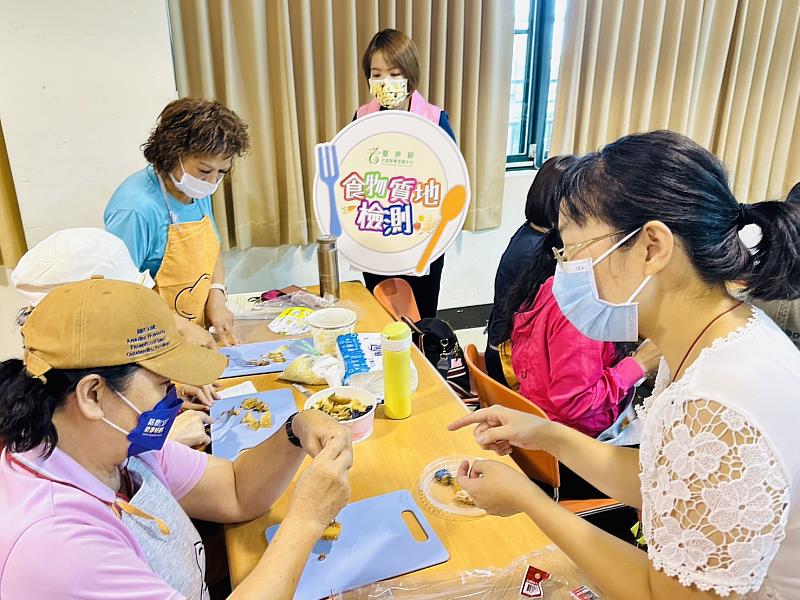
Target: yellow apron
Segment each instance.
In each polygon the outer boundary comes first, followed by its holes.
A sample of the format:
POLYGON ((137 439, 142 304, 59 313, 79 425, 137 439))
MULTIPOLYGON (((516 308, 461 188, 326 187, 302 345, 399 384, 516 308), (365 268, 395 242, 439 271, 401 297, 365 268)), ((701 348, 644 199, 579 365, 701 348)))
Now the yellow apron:
POLYGON ((160 177, 159 178, 164 200, 170 215, 171 222, 168 227, 167 243, 161 265, 155 279, 158 293, 164 298, 170 308, 183 318, 205 327, 205 308, 220 252, 220 245, 209 216, 205 215, 201 221, 178 223, 177 217, 168 204, 166 191, 160 177))

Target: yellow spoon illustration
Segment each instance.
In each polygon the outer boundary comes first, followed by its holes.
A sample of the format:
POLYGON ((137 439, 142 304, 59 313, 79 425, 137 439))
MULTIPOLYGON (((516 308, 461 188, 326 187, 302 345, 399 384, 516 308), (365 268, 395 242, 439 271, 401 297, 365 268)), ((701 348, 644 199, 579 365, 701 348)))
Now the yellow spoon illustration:
POLYGON ((435 249, 447 223, 455 219, 461 214, 466 202, 466 188, 462 185, 457 185, 450 189, 447 193, 441 206, 441 210, 440 214, 441 218, 437 228, 429 240, 428 244, 417 267, 416 271, 420 274, 424 273, 433 250, 435 249))

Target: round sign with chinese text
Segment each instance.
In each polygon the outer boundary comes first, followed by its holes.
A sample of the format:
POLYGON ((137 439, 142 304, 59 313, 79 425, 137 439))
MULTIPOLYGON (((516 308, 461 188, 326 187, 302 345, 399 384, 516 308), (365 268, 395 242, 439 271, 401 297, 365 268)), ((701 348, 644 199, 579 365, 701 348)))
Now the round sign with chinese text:
POLYGON ((321 230, 327 234, 338 235, 338 249, 356 268, 383 275, 422 274, 430 263, 444 253, 455 240, 463 225, 469 207, 470 191, 467 169, 458 147, 442 128, 429 120, 406 111, 381 111, 356 120, 340 131, 330 143, 317 145, 317 173, 314 185, 315 214, 321 230))

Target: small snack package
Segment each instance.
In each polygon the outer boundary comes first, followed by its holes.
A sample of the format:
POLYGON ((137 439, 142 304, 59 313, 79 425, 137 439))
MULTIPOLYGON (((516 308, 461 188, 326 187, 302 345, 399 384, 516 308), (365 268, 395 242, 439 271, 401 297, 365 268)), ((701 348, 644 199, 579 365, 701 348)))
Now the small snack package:
MULTIPOLYGON (((381 333, 358 334, 339 335, 337 343, 340 357, 344 367, 343 384, 361 388, 373 393, 382 403, 384 392, 382 346, 381 333)), ((412 359, 411 366, 411 392, 417 391, 418 383, 418 373, 412 359)))
POLYGON ((298 335, 308 332, 310 329, 307 319, 314 312, 312 309, 301 307, 286 308, 279 316, 269 323, 268 328, 275 333, 289 336, 298 335))

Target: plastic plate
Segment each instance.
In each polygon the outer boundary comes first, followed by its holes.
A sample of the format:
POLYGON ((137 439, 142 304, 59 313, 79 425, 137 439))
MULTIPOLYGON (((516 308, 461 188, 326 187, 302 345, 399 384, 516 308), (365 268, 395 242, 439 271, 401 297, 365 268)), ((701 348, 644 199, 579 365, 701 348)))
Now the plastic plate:
POLYGON ((456 499, 457 488, 439 483, 435 478, 435 473, 441 469, 447 469, 454 478, 457 474, 460 464, 465 460, 471 463, 478 459, 472 456, 451 456, 438 459, 428 465, 423 470, 418 485, 417 494, 423 505, 429 512, 449 518, 460 519, 472 519, 481 517, 487 514, 483 509, 465 504, 456 499))

